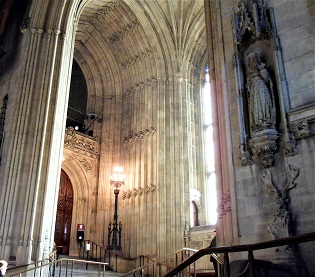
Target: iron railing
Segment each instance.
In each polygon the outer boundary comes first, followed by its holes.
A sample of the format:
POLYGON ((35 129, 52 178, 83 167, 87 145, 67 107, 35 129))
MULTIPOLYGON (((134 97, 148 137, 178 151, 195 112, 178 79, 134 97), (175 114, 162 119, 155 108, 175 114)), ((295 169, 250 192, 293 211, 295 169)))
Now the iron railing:
POLYGON ((80 244, 79 255, 79 257, 81 257, 87 260, 92 260, 94 261, 107 263, 109 265, 107 266, 110 270, 114 270, 117 271, 118 269, 118 257, 122 255, 121 251, 110 250, 90 240, 84 240, 84 242, 80 244), (89 244, 89 250, 87 250, 86 245, 89 244))
MULTIPOLYGON (((122 277, 133 276, 147 276, 162 277, 165 273, 169 271, 177 265, 181 263, 190 256, 199 250, 188 248, 183 248, 163 258, 159 259, 154 259, 150 257, 142 255, 139 256, 139 267, 135 269, 123 274, 122 277)), ((187 274, 195 274, 196 268, 194 263, 187 268, 187 274)))
POLYGON ((62 258, 63 259, 49 261, 49 258, 38 262, 16 267, 8 269, 6 276, 8 277, 37 276, 60 277, 66 276, 70 277, 73 276, 73 277, 77 276, 77 269, 74 264, 81 264, 81 268, 80 271, 84 270, 84 266, 82 267, 83 263, 88 276, 90 271, 87 270, 89 265, 93 265, 97 266, 93 271, 99 275, 97 276, 105 276, 105 268, 108 263, 97 262, 82 260, 62 258))

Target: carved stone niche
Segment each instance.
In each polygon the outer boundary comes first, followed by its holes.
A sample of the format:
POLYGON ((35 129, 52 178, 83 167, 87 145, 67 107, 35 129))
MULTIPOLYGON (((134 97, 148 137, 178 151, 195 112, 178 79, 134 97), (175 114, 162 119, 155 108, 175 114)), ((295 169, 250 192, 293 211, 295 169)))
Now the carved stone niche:
POLYGON ((295 145, 295 141, 290 133, 286 119, 286 107, 283 99, 287 92, 286 82, 282 82, 285 77, 281 49, 275 28, 273 10, 266 7, 263 0, 241 0, 238 5, 238 12, 233 14, 233 28, 235 49, 234 60, 236 79, 236 84, 239 96, 239 101, 238 105, 240 121, 239 125, 241 146, 240 147, 240 155, 243 165, 249 165, 253 164, 253 155, 257 156, 262 164, 266 168, 274 165, 274 154, 279 150, 280 146, 283 147, 285 154, 290 155, 298 154, 295 145))

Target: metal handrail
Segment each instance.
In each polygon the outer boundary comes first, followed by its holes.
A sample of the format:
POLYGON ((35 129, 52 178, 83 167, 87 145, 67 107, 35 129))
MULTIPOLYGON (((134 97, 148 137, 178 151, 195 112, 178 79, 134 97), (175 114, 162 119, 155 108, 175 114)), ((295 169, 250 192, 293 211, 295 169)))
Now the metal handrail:
POLYGON ((23 267, 27 267, 30 265, 39 264, 37 263, 42 263, 41 265, 30 268, 16 273, 9 273, 15 268, 11 268, 7 270, 7 275, 5 276, 12 277, 17 276, 21 277, 23 273, 24 274, 33 271, 35 271, 34 275, 38 269, 41 273, 44 267, 48 267, 47 270, 53 269, 52 270, 54 271, 48 276, 54 276, 54 272, 56 268, 56 266, 60 265, 60 269, 61 271, 62 263, 66 261, 66 269, 68 274, 68 262, 71 262, 72 265, 71 270, 71 275, 68 276, 72 276, 73 271, 73 267, 75 262, 80 263, 91 264, 95 264, 99 266, 99 277, 101 272, 100 270, 100 266, 104 267, 103 268, 102 273, 103 271, 103 276, 105 276, 105 268, 108 263, 90 261, 74 259, 64 258, 60 259, 49 262, 47 262, 47 259, 36 262, 28 265, 24 265, 23 267))
POLYGON ((197 249, 187 248, 186 247, 179 250, 178 250, 171 254, 169 254, 166 256, 155 261, 151 258, 143 255, 138 256, 141 258, 141 257, 145 257, 152 261, 152 262, 146 265, 141 266, 128 272, 123 274, 122 277, 126 277, 130 275, 137 273, 135 272, 139 272, 143 273, 145 270, 155 266, 160 265, 164 266, 167 268, 171 268, 175 267, 168 264, 167 265, 164 261, 168 259, 184 252, 190 251, 195 253, 199 251, 197 249))
MULTIPOLYGON (((142 259, 140 258, 145 258, 152 262, 153 263, 154 263, 157 261, 152 258, 148 256, 142 255, 140 255, 139 258, 142 259)), ((158 262, 158 265, 162 265, 166 267, 172 268, 174 267, 170 265, 163 262, 158 262)), ((145 265, 141 266, 139 267, 145 267, 143 266, 145 265)), ((162 259, 165 260, 165 259, 166 258, 162 259)))
POLYGON ((310 232, 310 233, 288 237, 284 238, 251 244, 242 245, 228 246, 217 247, 201 249, 193 255, 188 258, 165 275, 162 277, 170 277, 174 276, 178 273, 183 270, 190 265, 203 256, 208 255, 214 253, 224 253, 224 261, 225 275, 229 277, 229 260, 228 253, 235 252, 241 252, 246 251, 248 252, 249 260, 250 265, 249 265, 252 276, 254 271, 253 266, 254 268, 254 260, 253 251, 282 246, 306 242, 313 241, 315 240, 315 232, 310 232))
POLYGON ((36 268, 36 264, 41 264, 46 261, 48 260, 51 261, 56 260, 56 254, 58 258, 57 250, 58 251, 57 249, 54 250, 48 255, 48 258, 38 261, 27 264, 25 264, 13 267, 10 267, 7 271, 9 270, 14 271, 12 270, 16 270, 20 268, 24 268, 29 267, 35 265, 36 268))
POLYGON ((108 256, 111 251, 104 247, 90 240, 84 240, 83 244, 84 245, 80 244, 80 250, 79 254, 81 257, 81 250, 82 248, 83 256, 84 258, 85 256, 92 259, 98 259, 101 261, 105 262, 106 260, 106 255, 108 256), (86 250, 84 246, 87 243, 91 244, 91 247, 89 251, 86 250), (103 252, 103 256, 102 254, 103 252))

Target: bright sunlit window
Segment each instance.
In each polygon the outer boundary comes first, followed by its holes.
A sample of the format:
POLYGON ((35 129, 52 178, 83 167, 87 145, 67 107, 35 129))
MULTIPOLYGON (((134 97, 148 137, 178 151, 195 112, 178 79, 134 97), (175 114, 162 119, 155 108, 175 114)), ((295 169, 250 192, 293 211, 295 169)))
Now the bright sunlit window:
POLYGON ((216 177, 214 163, 215 163, 214 156, 214 151, 213 128, 211 98, 209 70, 208 65, 206 68, 205 77, 203 98, 204 108, 204 115, 205 149, 206 163, 207 185, 207 191, 208 219, 210 225, 215 225, 217 221, 217 204, 216 181, 216 177))

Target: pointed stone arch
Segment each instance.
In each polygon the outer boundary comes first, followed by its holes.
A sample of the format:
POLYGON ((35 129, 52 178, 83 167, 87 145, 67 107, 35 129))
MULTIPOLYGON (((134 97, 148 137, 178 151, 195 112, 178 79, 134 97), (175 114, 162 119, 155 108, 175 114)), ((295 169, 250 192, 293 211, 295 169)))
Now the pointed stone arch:
POLYGON ((69 150, 65 149, 64 154, 64 160, 62 166, 62 170, 64 170, 70 179, 72 183, 74 194, 73 200, 72 223, 73 227, 71 230, 70 251, 70 255, 77 252, 79 246, 76 240, 76 228, 77 224, 84 224, 88 227, 90 220, 90 214, 92 203, 91 197, 92 193, 89 184, 88 173, 84 166, 83 159, 70 152, 69 150))

